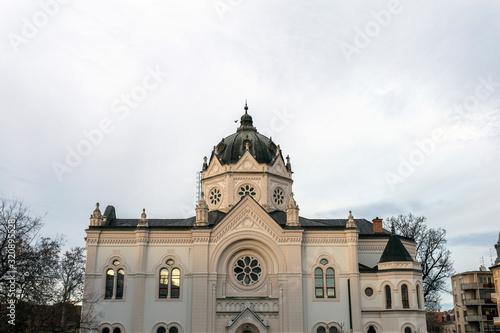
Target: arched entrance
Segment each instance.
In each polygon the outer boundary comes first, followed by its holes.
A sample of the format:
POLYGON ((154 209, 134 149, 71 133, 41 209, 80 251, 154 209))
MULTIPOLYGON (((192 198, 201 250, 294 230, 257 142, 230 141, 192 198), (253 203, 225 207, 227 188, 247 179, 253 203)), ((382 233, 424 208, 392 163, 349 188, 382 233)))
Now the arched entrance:
POLYGON ((249 323, 243 323, 236 331, 236 333, 260 333, 259 329, 254 325, 249 323))

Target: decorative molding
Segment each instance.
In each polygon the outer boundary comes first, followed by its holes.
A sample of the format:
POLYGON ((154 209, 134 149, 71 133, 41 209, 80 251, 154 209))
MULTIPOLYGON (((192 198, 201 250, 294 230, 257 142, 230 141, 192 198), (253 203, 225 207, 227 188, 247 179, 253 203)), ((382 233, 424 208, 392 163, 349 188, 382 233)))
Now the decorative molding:
POLYGON ((378 264, 378 268, 379 270, 400 269, 405 269, 420 270, 422 265, 418 262, 395 261, 397 262, 392 262, 380 263, 378 264))

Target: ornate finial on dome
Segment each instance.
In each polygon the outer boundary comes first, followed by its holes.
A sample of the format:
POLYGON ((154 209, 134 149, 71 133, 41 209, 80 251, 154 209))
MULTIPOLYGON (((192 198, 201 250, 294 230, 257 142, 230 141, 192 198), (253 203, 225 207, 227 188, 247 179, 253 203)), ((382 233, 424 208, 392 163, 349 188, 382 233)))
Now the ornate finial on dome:
POLYGON ((245 114, 241 117, 240 124, 241 124, 237 131, 247 130, 256 131, 256 129, 257 128, 253 127, 253 122, 252 118, 248 113, 248 106, 246 101, 245 103, 245 108, 244 106, 245 114))
POLYGON ((203 160, 203 164, 202 169, 204 171, 208 169, 207 158, 207 156, 204 156, 203 160))
POLYGON ((292 192, 287 206, 286 213, 287 217, 286 222, 286 226, 289 227, 298 227, 300 226, 299 217, 299 208, 294 198, 293 192, 292 192))
POLYGON ((101 226, 103 221, 103 217, 99 208, 99 204, 97 201, 95 210, 93 212, 90 217, 90 225, 93 226, 101 226))
POLYGON ((357 227, 352 214, 352 211, 349 211, 349 213, 348 220, 346 224, 346 228, 355 228, 357 227))
POLYGON ((196 218, 194 226, 197 227, 206 227, 208 224, 208 206, 206 201, 205 200, 205 196, 203 191, 200 196, 200 200, 199 200, 197 205, 196 206, 196 218))
POLYGON ((141 215, 141 218, 138 223, 138 227, 147 227, 148 225, 147 216, 145 212, 145 208, 143 208, 143 211, 141 215))

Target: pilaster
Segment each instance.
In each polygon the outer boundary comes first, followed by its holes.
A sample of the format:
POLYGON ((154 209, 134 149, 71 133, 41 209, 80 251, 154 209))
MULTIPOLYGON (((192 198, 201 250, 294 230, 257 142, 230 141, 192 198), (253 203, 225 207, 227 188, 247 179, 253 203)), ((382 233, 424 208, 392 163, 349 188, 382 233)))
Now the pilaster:
POLYGON ((206 333, 211 331, 212 327, 208 319, 211 316, 216 316, 211 305, 212 289, 209 284, 208 265, 209 260, 208 255, 208 251, 211 229, 199 228, 201 229, 192 229, 193 248, 192 279, 193 283, 192 292, 192 296, 196 295, 196 299, 192 299, 192 333, 206 333))
POLYGON ((359 232, 351 212, 350 212, 346 226, 345 235, 347 243, 348 255, 348 275, 350 282, 351 304, 352 326, 352 331, 355 333, 362 333, 362 328, 361 308, 360 299, 361 298, 360 291, 359 265, 358 260, 358 246, 359 232))
POLYGON ((147 248, 149 240, 149 229, 145 228, 139 228, 135 231, 136 243, 136 263, 134 281, 133 309, 134 309, 132 316, 132 332, 142 332, 143 330, 144 313, 145 283, 147 248))

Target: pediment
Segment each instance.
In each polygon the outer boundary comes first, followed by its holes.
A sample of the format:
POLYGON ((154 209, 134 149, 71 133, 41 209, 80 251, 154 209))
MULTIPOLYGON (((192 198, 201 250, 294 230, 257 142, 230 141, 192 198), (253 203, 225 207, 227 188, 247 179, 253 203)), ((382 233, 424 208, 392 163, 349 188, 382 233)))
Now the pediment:
POLYGON ((258 171, 259 169, 259 164, 251 154, 249 151, 246 151, 236 164, 234 168, 235 171, 258 171))
POLYGON ((210 164, 205 172, 204 178, 207 177, 213 176, 219 174, 224 171, 224 168, 220 163, 217 157, 214 156, 211 161, 210 164))
POLYGON ((288 176, 288 172, 282 158, 277 158, 274 163, 270 169, 270 172, 275 174, 285 176, 285 177, 288 176))
POLYGON ((227 328, 231 329, 232 328, 237 327, 243 324, 248 324, 263 328, 267 330, 269 326, 266 320, 259 317, 254 311, 250 309, 250 304, 248 301, 245 305, 246 308, 242 311, 233 319, 229 320, 227 328))
POLYGON ((225 236, 234 232, 247 231, 258 231, 266 234, 279 243, 283 230, 252 197, 246 196, 235 206, 213 230, 212 237, 211 236, 213 242, 217 242, 225 236))

